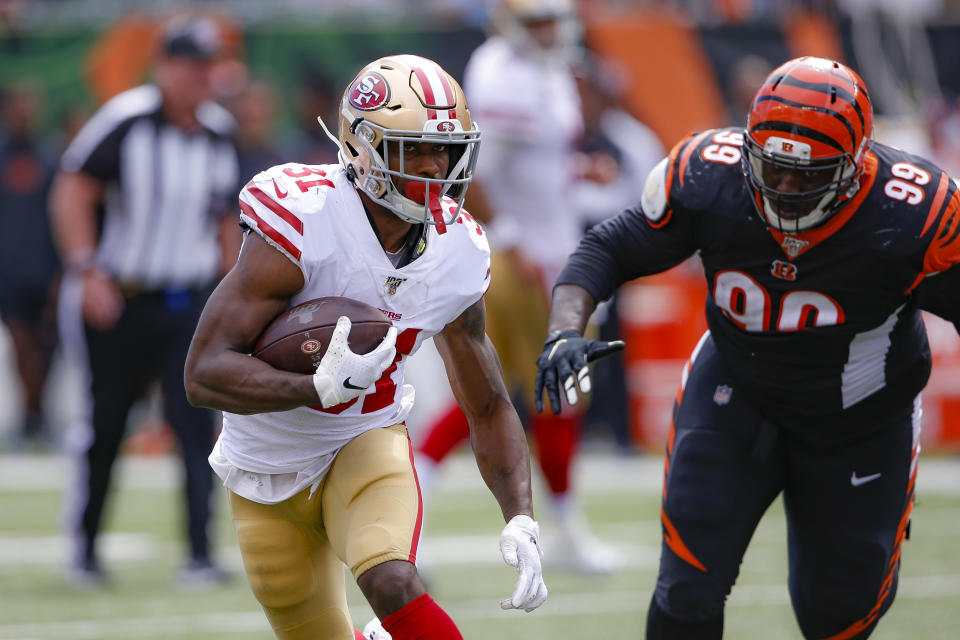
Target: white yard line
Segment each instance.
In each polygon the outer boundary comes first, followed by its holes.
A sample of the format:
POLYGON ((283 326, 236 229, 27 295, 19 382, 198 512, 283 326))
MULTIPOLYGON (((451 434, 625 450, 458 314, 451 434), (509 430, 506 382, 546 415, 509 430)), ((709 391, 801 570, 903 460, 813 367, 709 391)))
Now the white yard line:
MULTIPOLYGON (((594 453, 586 453, 578 459, 575 472, 579 484, 585 493, 659 492, 661 488, 663 459, 661 455, 616 456, 594 453)), ((61 490, 72 477, 71 459, 63 455, 44 455, 2 454, 0 458, 0 490, 7 492, 22 490, 61 490)), ((127 487, 149 489, 177 489, 181 481, 180 461, 172 456, 122 456, 118 463, 119 484, 127 487)), ((960 456, 921 457, 917 483, 919 492, 960 494, 960 456)), ((468 453, 451 456, 439 469, 436 483, 438 495, 449 491, 487 491, 472 457, 468 453)))
MULTIPOLYGON (((180 615, 151 616, 108 619, 94 619, 16 624, 0 624, 0 640, 45 640, 69 637, 74 640, 100 640, 156 636, 160 629, 166 638, 203 633, 234 633, 268 631, 267 622, 260 611, 222 611, 180 615)), ((646 606, 651 594, 650 590, 629 590, 614 592, 581 592, 569 594, 553 594, 544 606, 537 611, 537 617, 557 617, 604 614, 634 611, 646 606)), ((960 596, 960 574, 906 578, 901 578, 896 600, 953 599, 960 596)), ((790 603, 785 585, 751 585, 735 587, 728 605, 735 608, 751 606, 784 606, 790 603)), ((444 607, 455 620, 480 620, 505 619, 512 614, 501 611, 493 598, 443 601, 444 607)), ((370 614, 367 607, 355 607, 350 610, 356 625, 363 625, 370 614)))

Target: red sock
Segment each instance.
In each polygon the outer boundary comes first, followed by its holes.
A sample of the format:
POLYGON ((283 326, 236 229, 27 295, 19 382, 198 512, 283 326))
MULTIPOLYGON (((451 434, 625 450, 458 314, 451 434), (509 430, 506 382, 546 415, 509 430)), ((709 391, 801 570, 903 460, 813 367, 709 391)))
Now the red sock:
POLYGON ((454 448, 469 437, 469 422, 457 403, 453 403, 449 411, 433 424, 428 433, 426 438, 419 448, 420 452, 439 464, 454 448))
POLYGON ((564 414, 558 415, 537 414, 533 417, 532 424, 538 451, 538 461, 550 491, 555 494, 562 494, 568 492, 572 461, 579 439, 581 415, 577 414, 569 415, 564 414))
POLYGON ((441 607, 435 603, 429 595, 425 593, 382 620, 381 624, 394 640, 464 640, 453 621, 441 607))

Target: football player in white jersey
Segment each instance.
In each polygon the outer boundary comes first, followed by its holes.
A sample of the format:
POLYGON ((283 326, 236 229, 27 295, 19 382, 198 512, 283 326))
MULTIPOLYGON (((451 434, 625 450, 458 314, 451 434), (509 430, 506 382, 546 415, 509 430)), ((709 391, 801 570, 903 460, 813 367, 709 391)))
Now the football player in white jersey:
POLYGON ((285 164, 257 174, 240 193, 241 219, 247 231, 239 260, 210 298, 196 332, 187 361, 185 383, 191 402, 224 411, 224 427, 209 460, 229 491, 239 543, 249 581, 279 639, 350 640, 357 637, 347 608, 342 566, 349 567, 368 602, 393 640, 461 638, 456 626, 427 593, 414 566, 423 508, 404 420, 413 404, 414 389, 402 382, 405 362, 427 338, 434 337, 456 396, 471 420, 473 446, 482 476, 499 503, 507 524, 499 541, 504 560, 520 572, 514 592, 500 607, 533 610, 545 600, 538 524, 533 520, 528 446, 504 384, 497 356, 485 332, 484 294, 490 281, 489 251, 484 230, 461 208, 473 172, 480 137, 458 84, 434 62, 414 55, 384 57, 366 66, 347 87, 341 102, 339 125, 340 165, 285 164), (380 346, 367 355, 354 354, 345 343, 350 321, 343 317, 314 376, 280 371, 246 354, 267 324, 287 307, 329 294, 353 298, 380 308, 395 324, 380 346))
MULTIPOLYGON (((560 415, 535 412, 532 401, 536 365, 547 325, 550 291, 569 253, 576 247, 583 229, 576 203, 575 145, 583 130, 580 102, 570 61, 577 56, 577 17, 572 0, 501 0, 492 17, 493 35, 473 52, 464 72, 464 87, 474 114, 484 129, 484 152, 477 165, 477 178, 471 189, 471 209, 489 229, 494 242, 492 262, 496 280, 486 298, 488 317, 487 331, 500 356, 510 392, 521 407, 537 449, 539 466, 549 492, 548 506, 556 528, 547 542, 551 568, 590 574, 609 574, 622 563, 617 551, 593 536, 576 498, 572 469, 579 442, 583 414, 581 407, 565 409, 560 415)), ((417 461, 424 493, 429 495, 435 467, 469 434, 466 418, 453 403, 419 440, 417 461)))

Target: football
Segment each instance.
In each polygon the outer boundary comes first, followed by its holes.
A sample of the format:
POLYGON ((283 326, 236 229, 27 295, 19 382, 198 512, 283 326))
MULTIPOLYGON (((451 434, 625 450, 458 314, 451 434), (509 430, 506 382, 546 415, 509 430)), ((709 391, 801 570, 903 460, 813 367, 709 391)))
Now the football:
POLYGON ((283 312, 268 325, 255 344, 252 355, 281 370, 306 374, 313 374, 326 350, 339 317, 346 316, 351 319, 352 324, 348 339, 349 348, 357 354, 369 353, 382 341, 391 325, 390 320, 378 309, 362 302, 344 297, 323 297, 304 302, 283 312))

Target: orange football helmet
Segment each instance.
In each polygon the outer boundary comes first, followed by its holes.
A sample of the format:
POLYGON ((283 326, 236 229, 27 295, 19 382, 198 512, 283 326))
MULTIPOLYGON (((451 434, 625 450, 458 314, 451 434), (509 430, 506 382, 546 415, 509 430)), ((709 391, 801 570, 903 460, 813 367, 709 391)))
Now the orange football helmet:
POLYGON ((338 143, 341 164, 352 172, 355 186, 375 201, 410 223, 451 224, 459 214, 468 184, 472 180, 481 133, 472 119, 462 90, 458 83, 436 63, 428 59, 412 55, 396 55, 378 59, 364 67, 345 89, 340 106, 338 143), (447 175, 438 179, 413 175, 405 172, 402 152, 398 166, 389 166, 389 145, 402 145, 408 143, 441 143, 449 146, 450 168, 447 175), (411 191, 402 194, 393 181, 394 176, 424 185, 419 197, 411 200, 411 191), (437 203, 446 194, 459 204, 445 216, 437 203))
POLYGON ((802 57, 787 62, 771 72, 756 94, 749 114, 744 140, 744 169, 755 194, 755 202, 768 224, 783 232, 798 233, 823 223, 857 192, 872 131, 873 113, 871 101, 860 75, 838 62, 824 58, 802 57), (798 183, 808 187, 793 191, 780 188, 772 178, 785 170, 798 172, 798 183))

